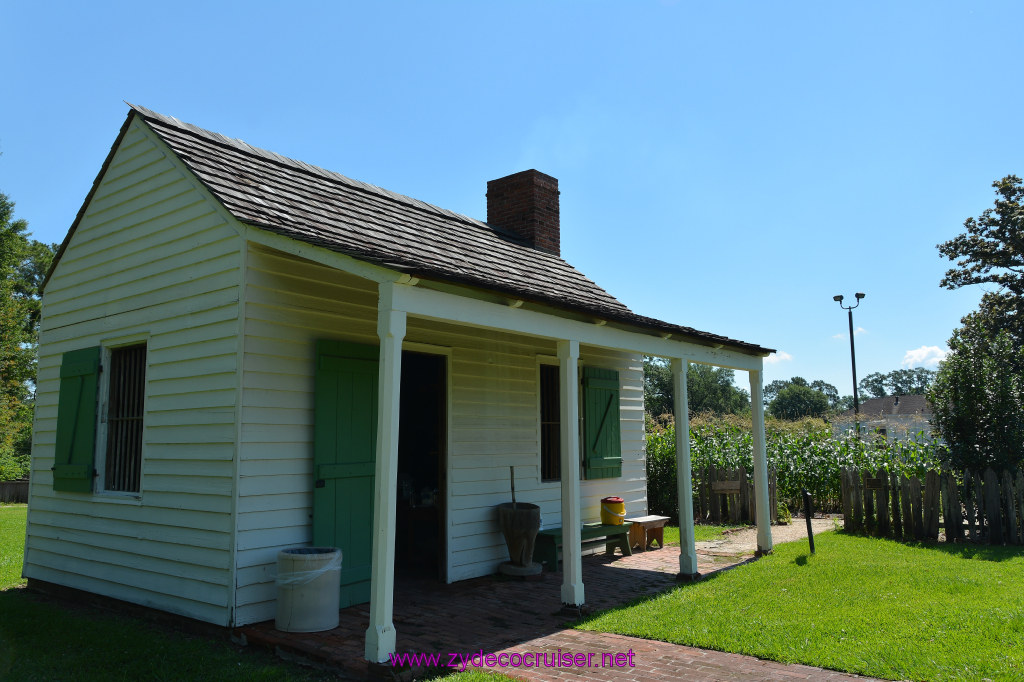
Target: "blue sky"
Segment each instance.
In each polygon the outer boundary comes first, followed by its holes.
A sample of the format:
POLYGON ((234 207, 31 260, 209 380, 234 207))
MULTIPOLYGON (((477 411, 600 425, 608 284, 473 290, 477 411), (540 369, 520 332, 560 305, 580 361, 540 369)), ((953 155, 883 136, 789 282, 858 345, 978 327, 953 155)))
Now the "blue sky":
POLYGON ((858 375, 903 367, 909 351, 944 345, 960 317, 976 306, 981 290, 947 291, 937 285, 948 264, 934 248, 994 202, 993 179, 1024 172, 1024 138, 1019 131, 1024 93, 1020 86, 1024 4, 992 2, 862 3, 500 2, 252 3, 6 3, 0 52, 6 101, 0 113, 0 183, 39 240, 61 241, 128 112, 123 100, 475 217, 485 218, 485 181, 533 167, 560 179, 563 257, 640 313, 780 349, 764 380, 801 375, 851 391, 847 321, 832 295, 868 294, 855 314, 858 375))

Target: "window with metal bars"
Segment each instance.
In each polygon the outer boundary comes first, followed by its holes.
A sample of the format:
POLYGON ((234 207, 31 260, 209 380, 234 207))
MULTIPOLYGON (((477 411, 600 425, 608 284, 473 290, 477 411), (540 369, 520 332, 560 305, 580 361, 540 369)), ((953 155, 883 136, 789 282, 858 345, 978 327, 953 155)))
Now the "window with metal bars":
POLYGON ((541 436, 541 477, 543 481, 560 480, 560 415, 559 392, 559 369, 558 365, 540 364, 540 414, 541 436))
POLYGON ((146 344, 112 349, 109 362, 105 473, 105 489, 109 491, 140 492, 143 420, 145 392, 146 344))

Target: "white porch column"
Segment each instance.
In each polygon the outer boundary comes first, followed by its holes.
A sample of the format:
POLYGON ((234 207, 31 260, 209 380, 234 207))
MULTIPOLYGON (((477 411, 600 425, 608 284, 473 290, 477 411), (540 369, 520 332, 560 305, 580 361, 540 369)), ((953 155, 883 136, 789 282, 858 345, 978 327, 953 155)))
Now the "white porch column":
POLYGON ((762 372, 751 370, 749 374, 752 414, 753 468, 755 495, 758 555, 770 553, 773 547, 770 522, 768 481, 765 439, 764 407, 762 385, 762 372))
POLYGON ((366 632, 365 655, 368 660, 380 663, 387 662, 389 653, 395 653, 396 633, 393 622, 394 572, 399 422, 402 341, 406 331, 406 313, 392 308, 394 283, 382 283, 379 287, 378 331, 380 341, 375 475, 376 491, 374 506, 370 610, 370 622, 366 632))
POLYGON ((582 577, 581 546, 581 524, 579 466, 579 385, 578 376, 579 342, 574 340, 564 340, 557 343, 557 354, 560 364, 560 454, 562 543, 563 561, 563 581, 561 589, 561 599, 564 605, 580 606, 584 604, 584 589, 582 577))
POLYGON ((692 495, 691 461, 688 410, 687 369, 689 363, 684 359, 672 358, 671 365, 673 383, 675 430, 676 462, 678 500, 679 509, 680 561, 679 578, 692 579, 699 575, 696 555, 692 495))

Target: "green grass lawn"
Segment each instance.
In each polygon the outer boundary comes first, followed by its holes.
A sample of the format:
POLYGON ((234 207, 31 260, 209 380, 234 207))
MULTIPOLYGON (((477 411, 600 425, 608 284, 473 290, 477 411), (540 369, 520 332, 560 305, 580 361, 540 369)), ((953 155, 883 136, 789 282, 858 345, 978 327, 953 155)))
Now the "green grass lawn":
POLYGON ((89 608, 66 607, 33 594, 24 588, 21 573, 27 507, 23 505, 0 505, 0 676, 0 680, 76 680, 104 682, 110 680, 211 680, 304 681, 334 679, 327 675, 286 663, 262 651, 237 649, 226 642, 187 635, 122 615, 108 615, 89 608))
POLYGON ((810 556, 804 543, 783 543, 768 557, 627 607, 607 611, 582 622, 578 627, 745 654, 785 662, 795 662, 890 679, 939 680, 1024 679, 1024 552, 1019 548, 960 546, 910 546, 891 541, 829 533, 816 537, 816 555, 810 556))
MULTIPOLYGON (((107 614, 88 607, 70 607, 34 594, 25 589, 21 574, 27 506, 23 505, 0 505, 0 680, 38 681, 65 680, 106 682, 111 680, 208 681, 307 682, 337 679, 332 675, 290 664, 260 650, 240 649, 224 641, 188 635, 132 617, 107 614)), ((474 682, 509 678, 471 671, 443 678, 459 682, 474 682)))
POLYGON ((25 589, 7 589, 0 594, 0 679, 21 680, 76 680, 100 682, 110 680, 218 680, 299 681, 332 679, 326 675, 286 663, 264 652, 252 650, 241 651, 226 642, 186 635, 130 617, 100 614, 92 609, 72 609, 40 600, 25 589))
POLYGON ((0 506, 0 590, 25 583, 21 578, 27 511, 27 505, 22 504, 12 505, 5 504, 0 506))
POLYGON ((502 680, 510 680, 514 679, 498 673, 492 673, 474 670, 470 670, 465 672, 452 674, 441 677, 435 678, 435 682, 494 682, 502 680))
MULTIPOLYGON (((725 531, 744 527, 742 526, 720 525, 713 525, 699 524, 695 526, 695 540, 699 542, 704 541, 710 541, 718 538, 725 531)), ((666 526, 664 529, 664 539, 667 544, 679 544, 679 528, 676 526, 666 526)))

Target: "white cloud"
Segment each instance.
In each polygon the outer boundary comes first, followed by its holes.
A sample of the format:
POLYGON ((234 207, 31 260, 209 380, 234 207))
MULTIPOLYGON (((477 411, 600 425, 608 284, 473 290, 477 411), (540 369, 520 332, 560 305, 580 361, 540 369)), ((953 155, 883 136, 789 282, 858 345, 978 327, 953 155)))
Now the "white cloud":
POLYGON ((906 351, 902 364, 902 366, 907 367, 921 366, 924 367, 935 367, 947 356, 947 351, 937 346, 922 346, 919 348, 906 351))
POLYGON ((786 352, 781 351, 773 353, 766 357, 764 361, 770 364, 776 364, 780 362, 792 360, 792 356, 786 352))
MULTIPOLYGON (((863 327, 857 327, 854 331, 854 335, 857 336, 868 333, 863 327)), ((832 336, 833 339, 848 339, 849 337, 848 333, 840 333, 832 336)))

